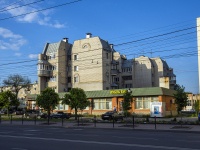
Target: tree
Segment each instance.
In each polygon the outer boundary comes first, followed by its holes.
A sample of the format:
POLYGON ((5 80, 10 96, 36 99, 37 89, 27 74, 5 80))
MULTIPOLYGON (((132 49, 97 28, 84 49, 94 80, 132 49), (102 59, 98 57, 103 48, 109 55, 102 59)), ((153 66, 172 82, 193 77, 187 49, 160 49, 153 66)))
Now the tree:
POLYGON ((44 109, 46 112, 47 110, 48 118, 48 123, 49 125, 50 112, 54 110, 58 104, 60 100, 59 96, 54 90, 50 88, 46 88, 45 90, 41 92, 41 94, 37 96, 36 100, 36 104, 40 107, 44 109))
POLYGON ((181 86, 177 84, 175 87, 176 93, 174 94, 175 102, 177 106, 177 109, 178 115, 179 113, 183 108, 187 106, 187 99, 188 101, 187 93, 185 91, 185 87, 181 86))
POLYGON ((199 100, 197 100, 194 104, 194 108, 197 115, 198 115, 200 109, 199 108, 199 103, 200 105, 199 100))
POLYGON ((130 110, 131 109, 132 97, 131 91, 129 90, 127 90, 127 91, 123 96, 124 99, 122 105, 123 110, 127 118, 128 110, 130 110))
POLYGON ((15 94, 14 94, 10 91, 4 91, 6 92, 1 92, 0 95, 0 109, 5 108, 7 109, 7 114, 9 114, 8 111, 10 108, 10 107, 14 106, 16 106, 14 107, 19 106, 19 101, 16 99, 15 94))
POLYGON ((75 120, 77 120, 77 113, 78 109, 82 110, 86 108, 86 107, 90 105, 89 99, 88 101, 85 93, 83 89, 79 88, 72 88, 69 93, 66 93, 62 101, 63 104, 66 104, 70 106, 72 110, 73 108, 75 111, 75 120))
POLYGON ((29 87, 31 82, 30 79, 29 79, 17 74, 15 74, 13 75, 8 76, 8 78, 4 80, 3 79, 3 84, 6 86, 10 86, 15 94, 16 99, 17 99, 19 91, 21 90, 19 89, 26 88, 27 88, 28 91, 30 87, 29 87))

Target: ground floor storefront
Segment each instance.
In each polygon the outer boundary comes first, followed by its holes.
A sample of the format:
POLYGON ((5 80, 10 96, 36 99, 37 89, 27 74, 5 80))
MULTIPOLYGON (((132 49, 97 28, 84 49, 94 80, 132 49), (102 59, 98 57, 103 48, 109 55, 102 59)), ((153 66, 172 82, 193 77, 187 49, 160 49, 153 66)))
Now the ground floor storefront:
MULTIPOLYGON (((168 89, 159 87, 154 87, 152 88, 143 88, 121 89, 111 90, 91 91, 87 91, 85 92, 88 99, 93 105, 92 106, 88 106, 85 110, 81 111, 79 109, 78 113, 83 114, 88 114, 99 115, 108 111, 110 111, 114 110, 114 108, 119 112, 123 113, 122 103, 124 98, 123 97, 124 93, 129 92, 131 92, 132 97, 131 108, 129 111, 131 114, 146 115, 161 117, 163 117, 177 114, 175 102, 174 104, 173 94, 176 91, 168 89)), ((63 105, 61 101, 54 111, 63 111, 69 113, 74 113, 74 109, 72 111, 68 105, 63 105)), ((31 95, 26 99, 29 101, 33 102, 33 94, 31 97, 31 95)), ((63 97, 66 93, 59 93, 59 97, 63 97)))

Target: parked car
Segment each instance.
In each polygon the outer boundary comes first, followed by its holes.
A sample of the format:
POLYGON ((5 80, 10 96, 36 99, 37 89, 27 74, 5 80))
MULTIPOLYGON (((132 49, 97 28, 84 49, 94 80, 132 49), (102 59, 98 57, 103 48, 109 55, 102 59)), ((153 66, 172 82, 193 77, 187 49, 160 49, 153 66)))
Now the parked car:
POLYGON ((200 122, 200 111, 198 114, 198 119, 200 122))
POLYGON ((52 114, 51 113, 50 118, 54 118, 59 119, 57 118, 69 119, 71 117, 70 114, 69 114, 62 112, 57 112, 52 114))
POLYGON ((112 119, 116 120, 114 121, 123 120, 124 116, 123 115, 118 113, 115 111, 109 111, 101 115, 102 120, 114 120, 112 119))
POLYGON ((25 117, 28 118, 36 118, 34 117, 39 118, 41 117, 38 117, 40 113, 39 111, 35 110, 27 110, 24 114, 25 117))

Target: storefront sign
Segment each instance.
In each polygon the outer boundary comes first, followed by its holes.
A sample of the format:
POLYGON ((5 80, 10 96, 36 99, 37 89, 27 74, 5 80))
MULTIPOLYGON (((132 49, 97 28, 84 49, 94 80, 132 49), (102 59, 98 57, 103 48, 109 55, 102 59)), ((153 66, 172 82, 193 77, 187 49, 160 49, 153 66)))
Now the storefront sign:
POLYGON ((110 90, 110 94, 125 94, 127 91, 128 90, 110 90))

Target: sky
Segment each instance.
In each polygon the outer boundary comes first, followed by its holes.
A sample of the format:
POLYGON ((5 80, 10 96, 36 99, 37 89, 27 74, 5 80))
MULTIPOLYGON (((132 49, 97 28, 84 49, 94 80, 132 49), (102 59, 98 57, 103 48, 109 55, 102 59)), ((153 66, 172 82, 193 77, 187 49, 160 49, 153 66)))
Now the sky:
POLYGON ((69 38, 69 44, 77 40, 85 38, 85 34, 89 32, 94 36, 98 36, 103 39, 114 45, 114 49, 122 54, 126 55, 128 59, 136 58, 142 55, 149 57, 160 57, 168 63, 169 67, 173 68, 176 79, 178 84, 185 87, 185 91, 195 94, 199 94, 198 80, 197 37, 196 18, 200 17, 200 0, 1 0, 0 5, 0 85, 2 85, 2 81, 12 74, 18 74, 31 79, 33 84, 37 79, 37 55, 42 52, 46 42, 51 43, 58 42, 64 38, 69 38))

